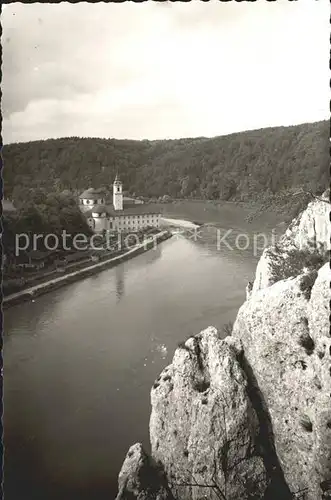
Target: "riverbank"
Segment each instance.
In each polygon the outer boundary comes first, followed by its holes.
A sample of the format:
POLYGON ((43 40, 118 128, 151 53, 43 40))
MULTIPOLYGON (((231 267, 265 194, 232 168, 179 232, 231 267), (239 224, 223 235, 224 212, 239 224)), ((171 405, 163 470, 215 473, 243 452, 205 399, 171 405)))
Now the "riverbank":
POLYGON ((230 220, 232 215, 237 213, 242 215, 242 219, 246 222, 260 227, 271 221, 276 225, 281 223, 288 224, 303 210, 312 199, 310 194, 299 189, 290 189, 270 196, 262 193, 258 196, 254 196, 245 200, 237 200, 189 199, 176 199, 166 202, 149 202, 154 206, 160 207, 164 217, 175 218, 188 219, 199 225, 207 223, 217 223, 219 218, 223 216, 229 214, 230 220))
POLYGON ((176 225, 176 219, 189 221, 197 226, 206 225, 211 225, 225 229, 237 229, 247 231, 269 231, 281 225, 285 225, 283 214, 277 213, 271 210, 260 210, 260 205, 256 202, 250 204, 243 202, 196 200, 177 200, 172 202, 160 204, 153 204, 161 210, 163 219, 174 220, 173 224, 176 225))
POLYGON ((17 304, 27 300, 31 300, 38 296, 52 291, 56 289, 76 281, 80 279, 85 278, 103 270, 117 265, 122 262, 138 255, 153 248, 155 244, 158 244, 170 238, 172 235, 170 231, 164 230, 148 239, 124 253, 95 264, 86 266, 81 269, 71 272, 65 274, 47 281, 9 295, 3 298, 3 307, 6 308, 17 304))
POLYGON ((185 220, 177 218, 173 218, 161 217, 160 225, 161 224, 162 226, 171 227, 169 228, 176 227, 181 227, 185 229, 193 229, 198 227, 201 225, 189 220, 185 220))

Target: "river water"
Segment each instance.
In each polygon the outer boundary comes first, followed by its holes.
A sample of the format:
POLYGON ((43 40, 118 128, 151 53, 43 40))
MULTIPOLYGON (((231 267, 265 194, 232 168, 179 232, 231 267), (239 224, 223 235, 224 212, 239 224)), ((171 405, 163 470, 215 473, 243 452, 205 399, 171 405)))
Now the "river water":
POLYGON ((177 234, 156 248, 118 266, 5 311, 4 360, 4 390, 5 500, 86 500, 111 500, 116 496, 118 472, 129 446, 139 440, 148 448, 148 423, 150 412, 150 388, 163 367, 170 363, 177 343, 211 324, 222 330, 223 324, 234 320, 238 308, 245 299, 245 286, 253 277, 257 259, 252 254, 252 248, 230 250, 225 244, 217 247, 214 228, 204 230, 202 236, 177 234))

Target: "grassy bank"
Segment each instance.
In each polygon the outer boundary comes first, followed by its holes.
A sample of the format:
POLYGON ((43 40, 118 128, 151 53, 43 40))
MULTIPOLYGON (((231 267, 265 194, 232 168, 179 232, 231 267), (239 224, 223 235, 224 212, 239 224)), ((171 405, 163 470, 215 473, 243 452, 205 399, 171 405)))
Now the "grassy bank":
POLYGON ((104 260, 96 264, 92 265, 90 263, 75 271, 66 273, 60 276, 46 280, 41 279, 39 283, 30 288, 24 289, 3 298, 3 307, 5 308, 23 302, 21 301, 30 300, 41 295, 52 291, 63 286, 71 283, 117 265, 122 262, 138 255, 154 247, 156 241, 158 244, 171 237, 171 233, 167 231, 162 231, 156 235, 148 242, 143 243, 127 251, 124 251, 120 254, 104 260))

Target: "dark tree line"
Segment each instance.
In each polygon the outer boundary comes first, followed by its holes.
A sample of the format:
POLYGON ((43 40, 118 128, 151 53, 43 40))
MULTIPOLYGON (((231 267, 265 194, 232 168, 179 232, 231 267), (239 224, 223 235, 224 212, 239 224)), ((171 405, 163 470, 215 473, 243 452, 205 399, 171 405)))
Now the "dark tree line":
MULTIPOLYGON (((79 209, 75 198, 69 192, 55 193, 47 193, 46 189, 38 188, 22 188, 22 197, 16 200, 17 211, 5 214, 3 217, 3 243, 4 249, 7 255, 14 254, 15 248, 15 236, 23 233, 27 235, 32 247, 33 247, 33 235, 42 234, 42 235, 53 234, 59 237, 59 241, 62 242, 62 236, 64 229, 68 235, 67 244, 69 247, 74 236, 78 234, 90 235, 90 230, 85 219, 79 209)), ((38 250, 44 250, 42 240, 38 241, 38 250)))
POLYGON ((327 121, 288 127, 278 127, 232 134, 213 138, 196 138, 175 140, 141 141, 75 137, 13 144, 3 147, 5 196, 13 199, 16 204, 26 199, 26 190, 30 188, 59 193, 69 189, 75 195, 88 187, 109 187, 118 171, 129 193, 149 197, 159 197, 166 195, 175 198, 191 198, 246 201, 267 199, 300 187, 318 194, 329 185, 329 156, 328 149, 329 129, 327 121))

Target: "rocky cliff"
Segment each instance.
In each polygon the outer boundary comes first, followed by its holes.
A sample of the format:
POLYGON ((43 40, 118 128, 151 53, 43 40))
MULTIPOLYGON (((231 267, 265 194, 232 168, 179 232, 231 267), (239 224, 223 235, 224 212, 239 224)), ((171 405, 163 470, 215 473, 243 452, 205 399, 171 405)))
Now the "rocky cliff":
POLYGON ((147 457, 139 444, 129 450, 120 474, 117 500, 134 499, 176 500, 229 499, 274 499, 299 498, 313 500, 331 498, 331 342, 329 321, 330 275, 328 252, 330 245, 329 218, 330 206, 327 192, 323 198, 313 201, 291 225, 276 246, 265 250, 258 264, 255 279, 246 301, 239 310, 231 336, 222 339, 215 328, 211 327, 183 342, 175 352, 172 364, 166 368, 155 382, 151 392, 152 411, 150 423, 151 457, 147 457))

